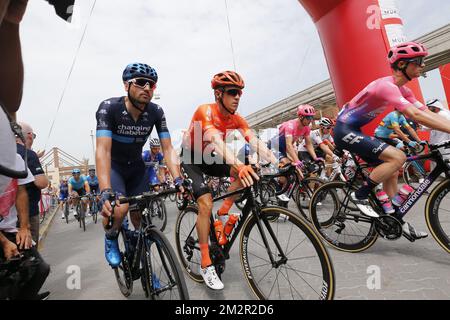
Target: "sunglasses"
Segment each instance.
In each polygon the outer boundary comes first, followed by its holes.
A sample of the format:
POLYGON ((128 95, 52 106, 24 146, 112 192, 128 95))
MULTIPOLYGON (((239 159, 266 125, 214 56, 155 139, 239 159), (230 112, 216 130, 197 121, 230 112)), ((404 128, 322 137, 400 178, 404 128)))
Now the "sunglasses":
POLYGON ((154 81, 144 78, 136 78, 129 81, 132 83, 136 86, 144 90, 148 83, 150 89, 152 89, 154 88, 156 84, 154 81))
POLYGON ((314 118, 314 116, 304 116, 303 118, 307 120, 313 120, 314 118))
POLYGON ((416 58, 407 60, 408 62, 413 63, 420 66, 423 64, 424 64, 424 62, 425 58, 423 57, 418 57, 416 58))
POLYGON ((237 95, 241 96, 243 92, 241 91, 243 90, 237 89, 231 89, 224 91, 229 95, 233 97, 235 97, 237 95))

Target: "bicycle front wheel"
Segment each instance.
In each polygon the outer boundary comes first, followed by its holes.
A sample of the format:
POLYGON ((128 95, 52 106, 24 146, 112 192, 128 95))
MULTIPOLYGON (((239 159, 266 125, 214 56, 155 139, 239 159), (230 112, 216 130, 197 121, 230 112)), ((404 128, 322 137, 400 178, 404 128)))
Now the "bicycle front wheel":
MULTIPOLYGON (((294 193, 294 200, 299 211, 302 217, 308 221, 312 221, 310 220, 309 207, 310 201, 315 190, 324 183, 321 179, 313 177, 309 177, 302 180, 300 184, 296 189, 294 193)), ((320 201, 317 205, 321 205, 320 201)))
POLYGON ((362 215, 359 210, 349 198, 351 191, 357 189, 354 186, 350 189, 347 183, 339 181, 335 181, 324 184, 316 190, 310 202, 310 215, 313 226, 323 239, 331 246, 339 250, 347 252, 359 252, 367 249, 374 244, 378 236, 375 227, 375 222, 371 219, 362 215))
POLYGON ((163 199, 159 198, 158 199, 152 200, 149 205, 150 214, 152 223, 157 229, 163 232, 165 229, 167 222, 167 218, 166 207, 163 199))
POLYGON ((131 269, 127 255, 127 245, 128 247, 127 240, 126 231, 122 228, 118 237, 118 243, 121 260, 121 262, 118 267, 113 268, 117 283, 122 294, 127 297, 132 293, 133 289, 133 281, 131 269))
POLYGON ((146 229, 146 235, 144 238, 142 253, 143 273, 145 283, 149 297, 153 300, 188 300, 189 296, 188 292, 181 268, 174 252, 168 240, 161 231, 153 227, 146 229))
POLYGON ((255 214, 246 220, 243 229, 240 240, 240 256, 245 278, 256 297, 260 299, 293 300, 330 300, 334 298, 335 284, 334 270, 329 254, 320 239, 308 224, 291 211, 278 207, 266 207, 261 209, 259 225, 255 214), (283 215, 287 218, 270 224, 269 220, 274 216, 283 215))
POLYGON ((427 200, 425 207, 425 216, 428 227, 433 237, 444 250, 450 254, 450 179, 446 179, 433 189, 427 200))

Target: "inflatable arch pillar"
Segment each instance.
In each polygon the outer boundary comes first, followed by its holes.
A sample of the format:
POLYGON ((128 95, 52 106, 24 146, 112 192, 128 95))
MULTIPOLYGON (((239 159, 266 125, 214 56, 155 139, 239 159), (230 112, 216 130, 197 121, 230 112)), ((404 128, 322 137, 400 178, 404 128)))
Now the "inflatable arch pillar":
MULTIPOLYGON (((386 58, 389 48, 393 45, 408 41, 403 34, 402 21, 395 4, 394 0, 299 0, 300 4, 305 8, 315 24, 320 37, 336 97, 337 104, 340 108, 368 84, 372 81, 383 76, 391 75, 391 70, 386 58)), ((417 99, 423 101, 423 97, 417 79, 407 84, 413 91, 417 99)), ((374 121, 363 128, 366 133, 372 133, 378 123, 374 121)), ((380 120, 391 109, 379 116, 380 120)))

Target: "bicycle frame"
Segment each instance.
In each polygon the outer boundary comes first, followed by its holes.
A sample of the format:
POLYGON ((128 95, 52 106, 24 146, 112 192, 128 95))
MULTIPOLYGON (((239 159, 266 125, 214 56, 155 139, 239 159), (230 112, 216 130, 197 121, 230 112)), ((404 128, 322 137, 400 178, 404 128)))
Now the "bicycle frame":
POLYGON ((422 160, 432 159, 436 161, 436 167, 428 175, 415 191, 411 193, 405 201, 402 206, 399 207, 399 211, 403 216, 410 210, 422 195, 427 191, 434 181, 436 181, 439 176, 444 172, 448 180, 450 177, 449 168, 446 163, 443 159, 438 150, 434 150, 429 153, 425 155, 411 156, 407 158, 407 162, 422 160))

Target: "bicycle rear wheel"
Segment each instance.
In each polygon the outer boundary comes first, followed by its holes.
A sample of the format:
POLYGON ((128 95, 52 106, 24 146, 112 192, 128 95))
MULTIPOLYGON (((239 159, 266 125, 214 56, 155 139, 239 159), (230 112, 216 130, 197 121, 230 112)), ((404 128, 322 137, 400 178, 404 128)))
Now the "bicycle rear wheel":
MULTIPOLYGON (((372 219, 362 216, 358 208, 350 201, 349 196, 350 192, 348 183, 337 181, 324 184, 315 191, 310 203, 310 215, 313 226, 323 239, 331 246, 339 250, 349 252, 359 252, 367 249, 374 244, 378 236, 375 227, 375 223, 372 219), (320 201, 322 205, 316 205, 320 201)), ((352 190, 357 189, 353 185, 352 190)))
POLYGON ((279 207, 266 207, 261 209, 260 224, 258 224, 256 215, 252 215, 245 222, 240 240, 240 251, 241 263, 245 277, 250 287, 257 298, 262 299, 298 300, 311 299, 331 300, 334 296, 335 282, 334 269, 329 255, 319 237, 307 223, 293 212, 279 207), (273 216, 278 216, 282 214, 288 218, 274 223, 268 221, 273 216), (271 257, 267 254, 270 247, 271 257), (272 263, 271 258, 275 261, 276 266, 272 263))
POLYGON ((143 280, 147 289, 148 297, 153 300, 188 300, 189 296, 188 292, 181 268, 174 252, 168 240, 161 231, 153 227, 146 229, 146 235, 144 239, 142 250, 142 258, 143 280))
POLYGON ((444 250, 448 253, 450 253, 450 209, 450 180, 446 179, 433 189, 427 200, 425 207, 425 216, 428 227, 433 237, 444 250))
POLYGON ((190 278, 195 281, 201 283, 203 279, 199 272, 199 270, 201 263, 201 256, 196 225, 198 211, 197 207, 190 206, 178 214, 175 230, 176 245, 178 256, 184 269, 190 278))
POLYGON ((126 242, 127 240, 126 231, 122 228, 118 237, 119 250, 121 258, 121 262, 119 266, 113 269, 114 271, 117 283, 122 294, 127 297, 132 293, 133 289, 133 282, 131 268, 127 256, 127 249, 126 251, 127 246, 126 242))

